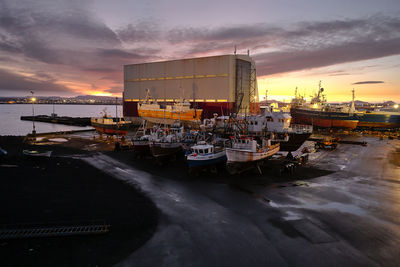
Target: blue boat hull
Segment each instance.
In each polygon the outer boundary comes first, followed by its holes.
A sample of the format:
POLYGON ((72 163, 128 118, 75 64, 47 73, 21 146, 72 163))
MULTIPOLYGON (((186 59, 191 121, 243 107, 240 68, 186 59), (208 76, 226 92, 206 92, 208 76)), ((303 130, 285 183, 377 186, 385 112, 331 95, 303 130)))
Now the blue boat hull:
POLYGON ((217 158, 201 160, 187 160, 187 161, 189 168, 200 167, 204 167, 214 165, 221 163, 226 162, 227 159, 225 155, 224 156, 217 158))
POLYGON ((400 114, 380 113, 364 113, 362 114, 358 114, 359 118, 359 120, 358 127, 373 128, 399 128, 400 126, 400 114))

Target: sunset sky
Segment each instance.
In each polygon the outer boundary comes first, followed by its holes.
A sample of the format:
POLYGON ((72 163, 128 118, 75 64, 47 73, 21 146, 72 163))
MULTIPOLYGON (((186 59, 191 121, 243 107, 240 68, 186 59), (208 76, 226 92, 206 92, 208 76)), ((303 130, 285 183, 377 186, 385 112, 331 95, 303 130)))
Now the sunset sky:
POLYGON ((123 90, 123 65, 127 64, 225 54, 232 54, 236 44, 238 53, 247 53, 247 48, 256 62, 260 100, 268 89, 268 98, 290 100, 297 86, 299 93, 309 96, 318 88, 318 83, 321 79, 329 101, 350 101, 352 88, 356 89, 356 99, 374 102, 388 100, 400 102, 400 0, 337 0, 333 1, 315 0, 204 1, 164 0, 142 1, 137 0, 111 1, 103 0, 37 1, 0 0, 0 96, 25 96, 33 89, 37 95, 73 96, 83 94, 110 95, 120 95, 123 90))

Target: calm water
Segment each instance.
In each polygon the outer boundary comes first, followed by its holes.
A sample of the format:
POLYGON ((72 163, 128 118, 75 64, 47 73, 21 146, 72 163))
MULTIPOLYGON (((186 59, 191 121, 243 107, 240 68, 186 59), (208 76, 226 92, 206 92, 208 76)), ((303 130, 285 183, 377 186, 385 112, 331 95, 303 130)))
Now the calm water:
MULTIPOLYGON (((32 115, 32 105, 28 104, 0 104, 0 135, 26 135, 32 131, 32 121, 24 121, 20 120, 20 116, 32 115)), ((107 113, 115 117, 115 106, 111 105, 55 105, 55 113, 59 116, 84 117, 98 117, 102 111, 106 108, 107 113)), ((70 130, 76 130, 87 129, 91 127, 81 127, 39 122, 35 122, 36 131, 39 133, 70 130)), ((39 104, 34 105, 35 115, 50 115, 53 111, 53 105, 39 104)), ((118 116, 122 110, 122 107, 118 105, 118 116)))

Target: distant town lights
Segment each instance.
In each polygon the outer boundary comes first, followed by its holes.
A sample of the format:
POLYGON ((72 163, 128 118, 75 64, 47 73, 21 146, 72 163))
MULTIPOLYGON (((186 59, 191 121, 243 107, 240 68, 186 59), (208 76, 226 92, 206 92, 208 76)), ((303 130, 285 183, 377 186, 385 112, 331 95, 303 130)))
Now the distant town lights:
POLYGON ((399 104, 395 104, 394 107, 396 109, 400 108, 399 107, 399 104))
POLYGON ((313 108, 318 108, 318 104, 316 103, 314 103, 313 106, 313 108))
POLYGON ((35 102, 36 100, 35 96, 34 98, 33 96, 31 99, 31 102, 35 102))

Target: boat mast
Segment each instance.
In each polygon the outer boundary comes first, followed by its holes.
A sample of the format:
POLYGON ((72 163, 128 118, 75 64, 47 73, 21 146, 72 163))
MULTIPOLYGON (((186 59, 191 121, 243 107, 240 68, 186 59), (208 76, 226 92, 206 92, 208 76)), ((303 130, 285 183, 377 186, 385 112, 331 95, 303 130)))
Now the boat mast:
POLYGON ((352 101, 350 109, 350 112, 355 112, 355 91, 353 87, 352 92, 352 101))
POLYGON ((321 79, 319 82, 318 97, 317 95, 319 101, 320 98, 321 90, 321 79))

